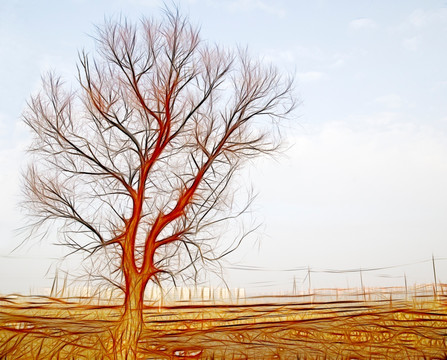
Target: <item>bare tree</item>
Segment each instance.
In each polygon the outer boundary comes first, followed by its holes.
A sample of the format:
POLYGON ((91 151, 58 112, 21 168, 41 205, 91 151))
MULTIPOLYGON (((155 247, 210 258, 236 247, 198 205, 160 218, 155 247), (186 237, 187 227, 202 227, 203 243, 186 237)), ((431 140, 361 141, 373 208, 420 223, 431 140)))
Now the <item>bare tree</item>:
POLYGON ((233 216, 231 181, 246 159, 276 150, 281 138, 274 135, 277 122, 288 116, 295 104, 292 88, 292 79, 284 79, 274 67, 252 60, 243 49, 231 52, 200 40, 198 30, 176 11, 166 11, 164 21, 143 20, 138 26, 125 21, 109 21, 97 31, 95 57, 81 52, 78 68, 80 86, 76 91, 68 90, 61 79, 51 74, 43 78, 43 90, 30 100, 23 118, 35 135, 31 150, 35 157, 25 177, 27 204, 35 226, 40 227, 54 221, 60 221, 64 243, 75 251, 83 250, 106 260, 120 276, 116 280, 125 294, 123 312, 118 331, 120 343, 129 344, 123 355, 133 359, 143 324, 142 316, 144 292, 149 281, 159 283, 166 274, 173 277, 188 269, 196 274, 200 264, 220 259, 234 248, 216 253, 217 225, 233 216))

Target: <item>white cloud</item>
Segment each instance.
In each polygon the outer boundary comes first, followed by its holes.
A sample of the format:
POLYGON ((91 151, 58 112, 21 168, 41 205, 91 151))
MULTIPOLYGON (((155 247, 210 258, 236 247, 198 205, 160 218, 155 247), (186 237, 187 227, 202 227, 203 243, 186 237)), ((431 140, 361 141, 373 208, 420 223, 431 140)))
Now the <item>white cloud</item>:
POLYGON ((218 3, 223 3, 227 6, 234 11, 246 11, 259 10, 266 13, 282 18, 286 16, 286 11, 277 5, 271 5, 265 1, 259 0, 233 0, 220 2, 212 1, 218 3))
POLYGON ((299 58, 304 58, 306 59, 320 61, 326 58, 326 54, 324 52, 320 47, 316 46, 308 46, 310 47, 303 46, 297 45, 299 46, 295 46, 293 50, 294 54, 299 58))
MULTIPOLYGON (((4 130, 6 129, 6 116, 2 113, 0 111, 0 141, 2 137, 2 136, 6 135, 4 130)), ((1 147, 1 142, 0 145, 1 147)))
POLYGON ((406 49, 412 51, 417 51, 419 48, 421 41, 421 37, 420 35, 409 38, 405 38, 402 42, 402 46, 406 49))
POLYGON ((416 9, 418 10, 414 10, 409 16, 408 19, 409 23, 413 25, 418 27, 426 25, 429 21, 429 14, 425 11, 421 9, 416 9))
POLYGON ((132 4, 136 4, 141 6, 156 7, 163 5, 163 2, 160 0, 125 0, 132 4))
POLYGON ((395 109, 401 108, 404 102, 401 96, 400 96, 396 94, 387 94, 389 95, 380 96, 373 101, 388 108, 395 109))
POLYGON ((447 8, 439 8, 437 9, 426 10, 422 9, 417 9, 411 12, 402 22, 392 29, 396 30, 401 33, 405 33, 409 31, 421 31, 431 27, 435 27, 441 24, 445 28, 446 23, 447 19, 447 8))
POLYGON ((440 8, 435 10, 429 10, 417 9, 412 12, 408 17, 408 22, 413 26, 418 27, 422 27, 427 26, 433 23, 447 20, 447 8, 440 8))
POLYGON ((323 79, 324 79, 325 75, 323 72, 315 71, 309 71, 305 72, 300 72, 296 74, 296 77, 299 82, 307 83, 319 81, 323 79))
POLYGON ((270 49, 266 51, 265 52, 264 57, 263 57, 265 61, 273 63, 295 64, 296 62, 296 58, 294 52, 291 50, 278 50, 270 49))
POLYGON ((343 59, 336 59, 331 65, 330 67, 335 68, 337 68, 343 66, 345 64, 345 60, 343 59))
POLYGON ((373 29, 377 27, 377 25, 372 19, 366 18, 361 18, 353 20, 349 23, 349 26, 350 28, 355 30, 364 29, 373 29))
POLYGON ((402 119, 402 113, 394 111, 384 111, 374 114, 362 117, 355 119, 360 121, 361 124, 364 124, 375 129, 380 129, 387 128, 391 126, 397 126, 394 124, 401 124, 400 122, 402 119))

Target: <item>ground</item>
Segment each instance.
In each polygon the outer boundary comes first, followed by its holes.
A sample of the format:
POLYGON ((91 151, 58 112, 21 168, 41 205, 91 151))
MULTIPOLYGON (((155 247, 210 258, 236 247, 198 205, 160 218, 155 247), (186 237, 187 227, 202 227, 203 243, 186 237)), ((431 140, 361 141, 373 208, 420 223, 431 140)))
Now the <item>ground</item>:
MULTIPOLYGON (((436 297, 404 299, 315 301, 308 298, 288 297, 280 299, 263 298, 236 305, 214 304, 178 304, 174 306, 148 306, 144 312, 145 329, 139 344, 139 358, 144 359, 409 359, 447 359, 447 297, 440 295, 436 297)), ((119 318, 121 308, 117 305, 97 305, 45 297, 2 297, 0 301, 0 359, 114 359, 113 350, 116 346, 111 332, 119 318)))

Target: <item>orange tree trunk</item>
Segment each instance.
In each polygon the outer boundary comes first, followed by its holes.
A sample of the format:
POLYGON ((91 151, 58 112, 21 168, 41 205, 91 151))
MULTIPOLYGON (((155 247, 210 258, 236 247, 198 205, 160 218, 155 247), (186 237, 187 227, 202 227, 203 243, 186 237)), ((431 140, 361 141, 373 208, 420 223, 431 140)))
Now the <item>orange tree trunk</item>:
POLYGON ((143 329, 143 308, 144 292, 147 282, 144 282, 139 274, 131 274, 126 281, 126 291, 122 315, 115 329, 114 338, 116 359, 119 360, 123 359, 130 360, 137 359, 138 347, 138 341, 141 336, 143 329))

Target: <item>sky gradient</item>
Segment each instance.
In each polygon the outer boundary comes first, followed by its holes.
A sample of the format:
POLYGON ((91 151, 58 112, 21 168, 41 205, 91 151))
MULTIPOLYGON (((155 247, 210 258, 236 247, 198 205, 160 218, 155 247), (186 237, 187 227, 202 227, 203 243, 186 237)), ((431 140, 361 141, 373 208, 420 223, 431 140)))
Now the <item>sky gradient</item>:
MULTIPOLYGON (((432 254, 437 258, 438 278, 447 282, 447 172, 447 1, 344 1, 190 0, 179 2, 181 11, 189 15, 192 22, 200 26, 202 39, 228 47, 247 46, 252 55, 273 63, 282 71, 295 76, 297 93, 301 102, 292 121, 283 127, 288 149, 274 160, 262 158, 246 170, 243 185, 252 184, 258 195, 251 216, 262 225, 257 232, 225 265, 229 287, 244 287, 254 292, 291 290, 294 276, 299 287, 308 287, 305 278, 308 266, 313 270, 312 285, 316 287, 360 286, 358 273, 333 274, 325 270, 392 268, 363 272, 366 286, 403 285, 404 272, 410 284, 432 282, 433 275, 430 261, 432 254)), ((21 172, 26 166, 25 150, 31 136, 20 117, 29 95, 39 89, 41 75, 52 69, 74 84, 78 50, 93 51, 92 35, 105 18, 122 15, 136 21, 143 16, 158 18, 163 3, 155 0, 114 0, 20 1, 8 0, 0 3, 0 184, 0 225, 3 235, 0 241, 0 293, 38 289, 48 286, 57 265, 69 270, 77 266, 77 258, 63 263, 57 261, 65 249, 34 241, 11 253, 22 239, 16 230, 23 222, 19 209, 21 172)))

